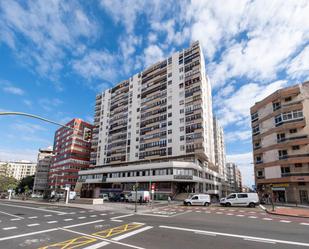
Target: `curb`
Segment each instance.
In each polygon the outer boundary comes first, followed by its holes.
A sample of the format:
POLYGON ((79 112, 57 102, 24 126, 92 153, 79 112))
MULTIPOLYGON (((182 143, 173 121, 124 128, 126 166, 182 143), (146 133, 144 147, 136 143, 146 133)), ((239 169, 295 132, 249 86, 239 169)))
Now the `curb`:
POLYGON ((264 211, 269 214, 273 215, 284 216, 290 217, 303 218, 309 218, 309 216, 294 215, 290 214, 281 214, 277 213, 267 210, 267 208, 260 204, 259 207, 264 211))

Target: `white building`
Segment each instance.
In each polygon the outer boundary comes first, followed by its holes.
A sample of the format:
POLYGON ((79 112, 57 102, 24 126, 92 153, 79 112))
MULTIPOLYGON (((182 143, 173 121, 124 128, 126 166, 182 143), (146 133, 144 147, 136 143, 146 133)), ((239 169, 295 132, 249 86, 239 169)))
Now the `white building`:
POLYGON ((98 95, 96 100, 92 146, 91 162, 96 168, 79 172, 79 182, 84 183, 82 189, 82 195, 89 197, 98 196, 100 192, 115 191, 132 191, 132 185, 138 182, 140 189, 149 190, 151 182, 156 184, 157 194, 161 196, 175 195, 186 192, 203 192, 220 195, 221 187, 221 174, 209 169, 214 167, 215 161, 211 86, 205 71, 204 59, 200 45, 197 41, 187 49, 175 53, 170 57, 153 65, 148 68, 98 95))
POLYGON ((13 177, 18 180, 20 180, 25 177, 28 176, 34 175, 36 171, 36 168, 37 164, 33 162, 27 161, 19 161, 15 162, 3 162, 1 163, 2 167, 4 167, 6 168, 0 171, 6 172, 2 174, 8 177, 13 177))

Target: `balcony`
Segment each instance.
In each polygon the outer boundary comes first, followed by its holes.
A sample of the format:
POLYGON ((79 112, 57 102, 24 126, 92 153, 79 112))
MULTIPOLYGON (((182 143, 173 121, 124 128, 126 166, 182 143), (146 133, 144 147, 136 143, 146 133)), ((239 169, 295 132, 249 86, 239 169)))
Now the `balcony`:
POLYGON ((296 136, 287 138, 283 138, 277 139, 277 143, 282 143, 282 142, 294 140, 299 139, 303 139, 308 138, 308 135, 303 135, 301 136, 296 136))
POLYGON ((254 163, 256 164, 262 164, 263 162, 263 160, 259 160, 254 163))
POLYGON ((279 155, 279 160, 289 159, 288 158, 290 157, 287 155, 281 155, 280 157, 279 155))
POLYGON ((299 172, 290 172, 288 173, 281 173, 281 176, 283 177, 287 177, 296 176, 298 177, 301 176, 299 177, 304 176, 309 176, 309 172, 303 172, 305 173, 299 172))

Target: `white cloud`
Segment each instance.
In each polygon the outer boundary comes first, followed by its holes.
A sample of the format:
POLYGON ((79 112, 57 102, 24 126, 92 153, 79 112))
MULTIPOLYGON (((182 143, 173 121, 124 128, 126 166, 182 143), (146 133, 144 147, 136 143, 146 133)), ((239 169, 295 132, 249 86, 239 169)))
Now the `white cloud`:
POLYGON ((236 163, 242 174, 242 183, 247 186, 252 187, 250 186, 254 185, 254 172, 253 157, 252 152, 246 152, 248 153, 244 153, 227 155, 227 162, 231 162, 236 163))
MULTIPOLYGON (((254 103, 261 100, 275 91, 281 88, 286 86, 287 82, 288 81, 280 80, 264 85, 256 83, 250 83, 242 85, 239 89, 231 94, 228 98, 223 98, 215 100, 218 101, 222 107, 218 109, 217 114, 218 118, 223 126, 226 126, 230 124, 243 121, 247 121, 250 114, 250 107, 254 105, 254 103)), ((248 121, 247 126, 250 125, 248 121)), ((219 106, 218 102, 216 105, 219 106)))
POLYGON ((309 79, 309 45, 308 45, 295 57, 293 59, 288 67, 288 68, 287 72, 292 79, 298 79, 302 77, 304 77, 307 79, 309 79))
POLYGON ((79 38, 88 38, 95 37, 97 28, 95 22, 89 19, 81 7, 77 2, 49 1, 28 1, 22 5, 16 1, 1 1, 0 6, 0 28, 3 32, 5 36, 0 36, 0 40, 12 48, 20 63, 29 67, 30 71, 34 71, 44 77, 57 80, 59 71, 63 68, 63 61, 69 51, 77 51, 80 46, 79 38))
POLYGON ((47 129, 40 125, 36 124, 29 123, 23 122, 17 122, 19 123, 14 123, 10 126, 15 130, 18 131, 19 135, 20 133, 21 132, 27 134, 33 134, 40 131, 47 131, 47 129))
POLYGON ((12 86, 7 86, 3 88, 3 90, 4 92, 13 94, 18 95, 24 95, 24 91, 20 88, 12 86))
POLYGON ((32 107, 32 101, 28 100, 29 99, 24 99, 23 102, 26 106, 31 107, 32 107))
POLYGON ((112 82, 116 79, 118 74, 120 70, 117 70, 117 59, 115 55, 111 54, 106 51, 100 51, 94 50, 88 52, 85 56, 80 59, 73 61, 72 66, 76 73, 78 73, 89 81, 94 79, 98 79, 107 81, 112 82))
POLYGON ((241 141, 248 140, 250 139, 252 134, 251 130, 246 130, 240 131, 236 130, 238 131, 232 131, 225 133, 225 140, 226 142, 230 142, 241 141))
POLYGON ((49 111, 50 111, 62 104, 63 104, 63 101, 57 98, 41 98, 43 99, 39 99, 39 101, 38 101, 40 105, 44 110, 49 111))
POLYGON ((164 53, 160 47, 156 45, 149 45, 144 51, 144 63, 146 67, 163 59, 164 59, 164 53))
POLYGON ((37 160, 37 158, 38 150, 22 149, 14 149, 10 150, 8 149, 4 149, 0 148, 0 161, 13 161, 26 160, 36 162, 37 160))

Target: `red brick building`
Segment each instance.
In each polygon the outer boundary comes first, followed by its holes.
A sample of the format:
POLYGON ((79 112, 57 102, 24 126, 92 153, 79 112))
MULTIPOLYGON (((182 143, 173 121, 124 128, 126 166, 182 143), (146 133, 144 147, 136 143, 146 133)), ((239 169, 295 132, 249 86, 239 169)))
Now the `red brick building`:
POLYGON ((49 187, 53 189, 56 188, 63 188, 67 185, 71 185, 71 190, 74 190, 78 176, 78 171, 83 170, 88 168, 90 163, 91 139, 93 126, 90 124, 79 119, 75 118, 65 125, 74 128, 72 129, 62 127, 56 131, 54 139, 54 151, 55 155, 53 158, 49 174, 49 187))

